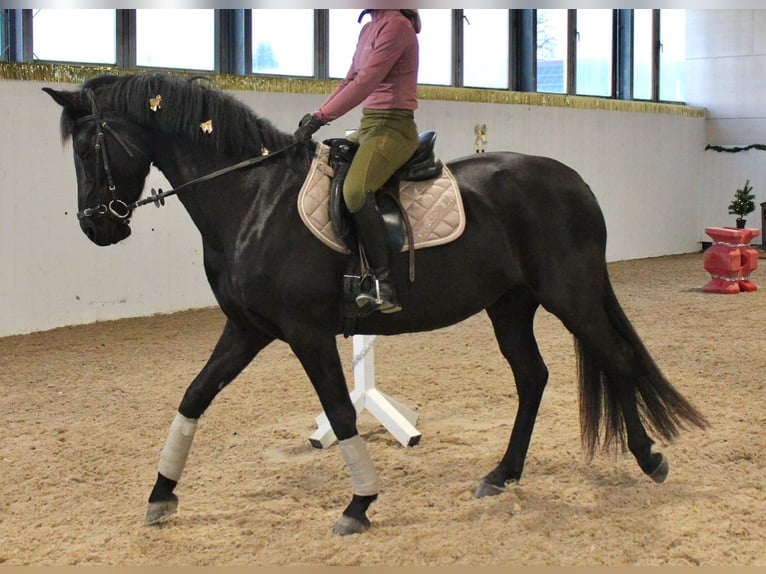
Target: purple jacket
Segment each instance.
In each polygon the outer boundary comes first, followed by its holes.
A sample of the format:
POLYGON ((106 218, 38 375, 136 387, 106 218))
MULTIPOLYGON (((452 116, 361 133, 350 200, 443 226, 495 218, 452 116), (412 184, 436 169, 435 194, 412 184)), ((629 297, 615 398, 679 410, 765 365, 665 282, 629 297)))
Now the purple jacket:
POLYGON ((314 113, 322 122, 328 123, 340 117, 363 102, 364 108, 379 109, 417 109, 418 40, 417 35, 410 21, 397 10, 372 10, 372 20, 362 28, 350 68, 345 78, 330 96, 314 113))

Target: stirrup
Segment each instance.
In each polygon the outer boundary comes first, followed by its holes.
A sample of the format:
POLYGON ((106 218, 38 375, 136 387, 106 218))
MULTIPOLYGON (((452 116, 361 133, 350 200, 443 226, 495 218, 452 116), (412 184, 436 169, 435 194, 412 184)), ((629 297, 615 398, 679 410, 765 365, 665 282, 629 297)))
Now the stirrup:
POLYGON ((382 297, 380 286, 380 280, 373 275, 370 276, 373 282, 372 289, 368 292, 360 293, 355 299, 360 311, 360 316, 366 316, 376 311, 387 314, 401 311, 401 305, 395 300, 389 300, 382 297))

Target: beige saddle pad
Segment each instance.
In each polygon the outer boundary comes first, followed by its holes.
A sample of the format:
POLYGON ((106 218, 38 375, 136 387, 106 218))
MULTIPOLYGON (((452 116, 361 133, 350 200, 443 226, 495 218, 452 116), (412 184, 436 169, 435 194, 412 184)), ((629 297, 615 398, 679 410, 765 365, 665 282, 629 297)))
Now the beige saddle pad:
MULTIPOLYGON (((418 182, 402 181, 400 187, 400 200, 409 218, 412 227, 415 250, 447 243, 459 237, 465 228, 465 213, 456 180, 448 168, 444 165, 442 176, 436 179, 418 182)), ((334 231, 330 220, 329 207, 329 191, 333 169, 328 165, 329 146, 323 143, 319 143, 308 175, 299 193, 298 200, 298 209, 303 222, 320 241, 334 250, 344 253, 350 253, 334 231)), ((408 251, 408 243, 406 239, 402 251, 408 251)))

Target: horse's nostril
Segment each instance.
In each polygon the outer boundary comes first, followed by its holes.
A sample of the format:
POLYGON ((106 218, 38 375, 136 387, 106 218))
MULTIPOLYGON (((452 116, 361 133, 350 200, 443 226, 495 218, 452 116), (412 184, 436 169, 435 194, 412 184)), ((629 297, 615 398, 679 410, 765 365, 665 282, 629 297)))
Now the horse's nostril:
POLYGON ((82 219, 80 223, 81 228, 84 233, 91 241, 95 242, 96 232, 95 226, 92 221, 86 219, 82 219))

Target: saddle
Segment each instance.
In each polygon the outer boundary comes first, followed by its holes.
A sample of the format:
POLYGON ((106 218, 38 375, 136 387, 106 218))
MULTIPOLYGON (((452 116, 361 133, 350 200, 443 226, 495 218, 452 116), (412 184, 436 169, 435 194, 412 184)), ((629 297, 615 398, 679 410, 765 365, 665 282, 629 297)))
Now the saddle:
MULTIPOLYGON (((402 249, 406 235, 410 252, 410 280, 414 281, 414 243, 412 226, 399 198, 400 181, 418 182, 434 179, 440 176, 443 170, 443 163, 436 158, 434 150, 436 135, 435 131, 427 131, 420 134, 417 148, 411 157, 375 194, 376 202, 386 224, 388 242, 390 251, 396 252, 402 249)), ((351 162, 359 146, 359 143, 343 138, 334 138, 322 142, 330 147, 328 162, 334 172, 329 193, 329 211, 331 224, 337 236, 352 253, 358 249, 358 243, 348 209, 345 203, 342 192, 345 179, 351 162)))

